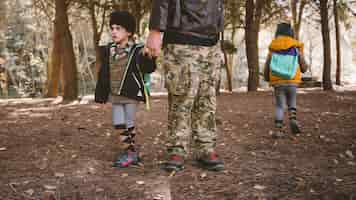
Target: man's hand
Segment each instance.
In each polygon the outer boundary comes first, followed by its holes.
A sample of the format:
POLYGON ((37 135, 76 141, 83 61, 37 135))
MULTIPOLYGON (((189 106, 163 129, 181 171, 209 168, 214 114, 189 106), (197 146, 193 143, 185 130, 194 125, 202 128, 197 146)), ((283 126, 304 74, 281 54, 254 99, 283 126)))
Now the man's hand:
POLYGON ((157 57, 159 56, 161 52, 162 42, 161 34, 159 31, 155 30, 151 30, 149 33, 144 49, 144 53, 148 55, 148 56, 152 58, 153 57, 157 57))
POLYGON ((0 57, 0 65, 2 65, 6 63, 6 60, 0 57))

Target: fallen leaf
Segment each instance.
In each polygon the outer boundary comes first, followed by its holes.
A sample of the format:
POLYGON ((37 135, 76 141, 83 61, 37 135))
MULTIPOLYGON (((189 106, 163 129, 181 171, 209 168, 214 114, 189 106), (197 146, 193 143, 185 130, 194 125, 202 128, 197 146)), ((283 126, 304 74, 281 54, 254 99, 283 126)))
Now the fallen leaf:
POLYGON ((6 147, 2 147, 1 146, 0 151, 6 151, 8 149, 6 147))
POLYGON ((56 188, 56 186, 50 185, 44 185, 44 188, 47 190, 55 190, 56 188))
POLYGON ((260 185, 256 185, 255 184, 254 189, 261 190, 263 190, 267 187, 260 185))
POLYGON ((200 176, 202 178, 208 177, 206 176, 208 175, 204 172, 205 173, 201 173, 200 176))
POLYGON ((25 191, 24 192, 24 193, 30 196, 32 196, 34 194, 34 190, 33 189, 29 189, 25 191))
POLYGON ((145 182, 143 181, 136 181, 136 184, 141 185, 145 184, 145 182))
POLYGON ((64 173, 60 173, 56 172, 55 175, 55 177, 64 177, 65 176, 64 173))
POLYGON ((354 159, 354 155, 353 155, 352 151, 348 150, 344 153, 349 157, 349 158, 354 159))

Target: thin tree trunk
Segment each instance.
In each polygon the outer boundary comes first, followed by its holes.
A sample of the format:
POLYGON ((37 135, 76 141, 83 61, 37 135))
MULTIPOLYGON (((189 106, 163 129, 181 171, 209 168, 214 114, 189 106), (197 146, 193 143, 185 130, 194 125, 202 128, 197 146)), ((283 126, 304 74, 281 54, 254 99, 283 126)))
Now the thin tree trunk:
MULTIPOLYGON (((225 70, 226 68, 226 73, 228 85, 228 89, 231 93, 232 91, 232 70, 229 69, 231 69, 229 65, 227 53, 224 45, 224 41, 223 41, 221 42, 221 48, 223 53, 224 59, 224 63, 223 63, 225 70)), ((224 33, 222 33, 222 36, 223 40, 224 40, 224 33)))
MULTIPOLYGON (((91 0, 90 2, 89 9, 92 23, 93 35, 93 45, 95 49, 96 58, 95 67, 95 79, 97 79, 100 68, 102 62, 101 53, 99 45, 99 43, 102 31, 98 31, 98 24, 96 18, 95 5, 93 1, 91 0)), ((103 15, 105 16, 105 10, 103 15)))
POLYGON ((0 3, 0 55, 2 54, 5 49, 6 45, 5 33, 6 31, 6 14, 7 10, 6 5, 6 0, 1 0, 0 3))
POLYGON ((247 60, 249 72, 248 81, 248 91, 257 91, 259 84, 259 64, 258 45, 259 25, 261 14, 261 8, 265 1, 256 2, 256 8, 253 0, 246 0, 246 18, 245 35, 246 41, 245 39, 246 48, 247 60))
POLYGON ((298 9, 298 4, 296 4, 300 1, 296 0, 291 0, 291 4, 292 20, 294 32, 294 35, 296 39, 299 39, 300 27, 301 27, 302 19, 303 14, 305 6, 307 2, 305 0, 301 0, 299 4, 299 8, 298 9))
POLYGON ((321 28, 322 33, 323 43, 324 61, 323 76, 323 89, 326 90, 331 90, 333 89, 331 79, 331 52, 329 27, 328 8, 327 3, 328 5, 328 0, 320 0, 320 8, 321 22, 322 30, 321 28))
POLYGON ((337 0, 333 0, 334 7, 333 8, 334 15, 335 29, 336 48, 336 62, 337 60, 336 67, 336 85, 341 85, 341 54, 340 41, 340 37, 339 20, 338 11, 337 0))

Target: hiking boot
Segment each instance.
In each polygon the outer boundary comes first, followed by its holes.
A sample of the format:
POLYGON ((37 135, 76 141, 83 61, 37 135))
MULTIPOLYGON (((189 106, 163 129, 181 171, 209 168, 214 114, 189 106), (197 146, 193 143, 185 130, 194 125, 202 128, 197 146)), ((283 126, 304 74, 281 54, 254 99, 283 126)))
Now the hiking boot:
POLYGON ((116 161, 115 160, 114 165, 115 167, 124 168, 130 167, 132 165, 138 165, 138 164, 140 160, 139 156, 137 151, 127 150, 124 154, 120 155, 116 161))
POLYGON ((184 169, 184 160, 182 156, 176 155, 171 155, 168 161, 167 161, 163 164, 163 168, 167 171, 171 172, 172 171, 180 171, 184 169))
POLYGON ((224 170, 224 162, 218 158, 218 156, 213 152, 206 154, 200 157, 196 160, 199 167, 200 167, 207 170, 214 171, 219 171, 224 170))
POLYGON ((294 135, 301 134, 301 130, 300 129, 297 121, 295 120, 290 120, 290 127, 291 131, 294 135))

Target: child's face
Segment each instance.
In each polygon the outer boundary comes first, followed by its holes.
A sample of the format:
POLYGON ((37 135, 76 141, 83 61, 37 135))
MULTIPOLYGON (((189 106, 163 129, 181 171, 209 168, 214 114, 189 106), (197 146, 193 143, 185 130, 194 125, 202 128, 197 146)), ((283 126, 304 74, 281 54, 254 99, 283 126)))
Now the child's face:
POLYGON ((129 32, 123 27, 119 25, 113 24, 111 27, 111 33, 112 39, 115 43, 119 44, 123 44, 123 43, 127 42, 128 39, 132 34, 129 32))

